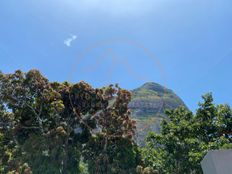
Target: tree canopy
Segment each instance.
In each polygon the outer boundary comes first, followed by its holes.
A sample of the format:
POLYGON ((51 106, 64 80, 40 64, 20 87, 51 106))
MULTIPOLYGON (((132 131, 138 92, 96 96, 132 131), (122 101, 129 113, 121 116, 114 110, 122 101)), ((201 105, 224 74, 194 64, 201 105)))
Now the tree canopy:
POLYGON ((212 94, 209 93, 203 96, 203 102, 199 103, 199 107, 196 112, 196 114, 194 114, 184 107, 180 107, 174 110, 168 111, 166 113, 169 119, 162 122, 162 129, 161 134, 152 133, 148 136, 146 148, 142 149, 144 163, 148 166, 157 169, 159 173, 172 174, 201 174, 202 172, 200 162, 209 150, 232 148, 232 111, 228 105, 214 105, 212 94))
POLYGON ((207 94, 203 96, 203 102, 199 103, 199 107, 194 114, 185 107, 180 107, 176 109, 166 111, 167 118, 162 121, 160 134, 150 132, 147 138, 146 146, 142 147, 138 147, 134 139, 136 123, 132 118, 128 105, 131 99, 131 94, 129 91, 122 89, 117 85, 111 85, 101 88, 94 88, 82 81, 75 84, 67 83, 50 82, 37 70, 31 70, 26 73, 19 70, 12 74, 0 73, 0 173, 7 174, 38 174, 42 173, 49 174, 53 173, 70 174, 172 174, 202 174, 200 162, 209 150, 232 148, 232 111, 229 105, 214 105, 212 94, 207 94))
POLYGON ((129 92, 113 85, 102 89, 95 89, 83 81, 77 84, 50 82, 36 70, 32 70, 27 73, 24 73, 18 70, 13 74, 0 74, 0 87, 1 91, 0 98, 0 139, 1 147, 0 151, 1 155, 0 164, 2 173, 6 173, 11 171, 21 173, 79 173, 81 157, 88 164, 90 173, 131 173, 135 168, 136 162, 136 149, 134 146, 133 136, 135 128, 135 122, 130 118, 130 114, 127 105, 130 100, 131 96, 129 92))

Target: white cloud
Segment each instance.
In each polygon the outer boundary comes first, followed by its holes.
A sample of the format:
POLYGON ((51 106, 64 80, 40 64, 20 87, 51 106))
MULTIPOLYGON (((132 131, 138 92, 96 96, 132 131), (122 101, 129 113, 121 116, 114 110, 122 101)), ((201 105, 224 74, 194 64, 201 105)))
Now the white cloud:
POLYGON ((64 44, 68 47, 70 47, 73 41, 77 39, 77 36, 75 35, 70 35, 72 36, 64 40, 64 44))

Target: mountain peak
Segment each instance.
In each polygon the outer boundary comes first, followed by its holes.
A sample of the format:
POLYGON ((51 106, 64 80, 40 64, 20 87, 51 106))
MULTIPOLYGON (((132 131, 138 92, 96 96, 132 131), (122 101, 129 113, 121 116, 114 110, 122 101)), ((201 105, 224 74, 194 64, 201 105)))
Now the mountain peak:
POLYGON ((157 83, 153 82, 147 82, 140 87, 133 90, 132 91, 132 100, 129 106, 131 108, 134 115, 141 117, 148 116, 153 116, 158 114, 165 115, 164 111, 167 109, 174 109, 181 105, 185 106, 184 102, 171 90, 157 83), (133 111, 137 111, 139 110, 141 112, 133 112, 133 111))
POLYGON ((150 90, 158 92, 164 92, 168 90, 167 88, 157 83, 153 82, 148 82, 144 84, 139 88, 142 89, 150 90))
POLYGON ((137 121, 137 126, 138 140, 139 144, 143 144, 144 142, 144 136, 148 133, 146 132, 152 131, 159 132, 160 130, 160 123, 162 119, 162 118, 166 118, 165 111, 167 109, 174 109, 180 106, 185 106, 184 102, 171 90, 157 83, 153 82, 147 82, 140 87, 135 89, 131 91, 132 93, 132 99, 130 103, 129 104, 129 108, 131 109, 132 113, 132 117, 136 119, 137 121))
POLYGON ((148 82, 142 85, 142 86, 137 88, 133 90, 132 91, 133 95, 134 93, 134 97, 139 97, 137 96, 141 97, 150 96, 148 97, 152 96, 156 96, 161 97, 165 95, 173 94, 175 93, 171 90, 157 83, 153 82, 148 82))

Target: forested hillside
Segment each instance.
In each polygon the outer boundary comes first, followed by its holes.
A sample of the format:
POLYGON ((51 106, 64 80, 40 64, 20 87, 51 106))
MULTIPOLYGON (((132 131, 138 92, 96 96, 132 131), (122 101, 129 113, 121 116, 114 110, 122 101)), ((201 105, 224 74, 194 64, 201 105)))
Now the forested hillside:
MULTIPOLYGON (((201 174, 200 162, 206 153, 212 149, 221 149, 232 148, 232 111, 229 105, 214 105, 212 94, 207 94, 203 96, 203 100, 200 104, 195 114, 190 111, 184 106, 180 99, 178 103, 183 106, 171 108, 165 113, 167 118, 161 121, 160 133, 149 133, 144 147, 139 147, 135 141, 136 125, 136 121, 132 119, 130 110, 128 106, 134 93, 138 96, 141 94, 139 90, 131 92, 121 88, 117 85, 110 85, 100 89, 91 87, 90 85, 82 81, 78 83, 74 84, 67 82, 61 83, 55 82, 51 82, 46 78, 37 70, 31 70, 25 73, 19 70, 11 74, 0 73, 0 174, 38 174, 42 173, 49 174, 163 174, 201 174)), ((173 98, 171 93, 163 94, 165 98, 173 98)), ((150 84, 146 85, 150 91, 150 84)), ((150 96, 155 97, 156 93, 150 96)), ((164 113, 160 110, 160 114, 164 113)))

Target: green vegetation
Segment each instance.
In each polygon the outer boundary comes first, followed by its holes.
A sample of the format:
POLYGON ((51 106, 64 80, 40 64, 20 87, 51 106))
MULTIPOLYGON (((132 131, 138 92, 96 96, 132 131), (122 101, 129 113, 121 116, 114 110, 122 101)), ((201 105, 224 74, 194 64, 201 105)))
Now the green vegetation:
POLYGON ((232 148, 232 111, 228 105, 220 105, 214 106, 213 101, 212 94, 203 95, 204 102, 199 104, 199 107, 195 115, 184 107, 180 107, 174 110, 168 111, 166 113, 169 118, 169 121, 163 120, 161 124, 161 134, 151 133, 150 134, 147 139, 147 145, 142 150, 142 154, 145 166, 157 169, 158 173, 163 174, 202 174, 200 162, 209 150, 216 149, 232 148))
POLYGON ((36 70, 32 70, 27 73, 17 71, 13 74, 0 74, 0 145, 0 173, 22 173, 27 174, 32 173, 45 173, 49 174, 53 173, 74 174, 86 171, 85 166, 88 166, 88 171, 90 174, 103 173, 113 174, 120 173, 135 173, 138 158, 137 147, 132 140, 136 123, 130 117, 130 113, 127 106, 131 98, 131 94, 127 91, 112 85, 102 89, 95 89, 84 82, 75 84, 50 82, 36 70))
POLYGON ((147 82, 149 83, 146 83, 142 86, 138 88, 131 91, 132 93, 132 99, 130 103, 129 102, 129 106, 132 111, 132 116, 136 118, 139 117, 152 117, 161 116, 159 115, 165 116, 165 110, 168 109, 174 109, 180 106, 185 106, 184 102, 171 90, 164 87, 156 83, 151 82, 147 82))
MULTIPOLYGON (((208 150, 217 149, 232 148, 232 109, 227 105, 215 105, 211 94, 203 95, 203 100, 195 114, 191 112, 183 105, 166 111, 166 116, 161 111, 156 118, 150 116, 142 121, 146 124, 161 123, 160 133, 150 133, 144 147, 138 147, 134 140, 136 125, 135 120, 131 119, 128 107, 132 97, 130 92, 113 85, 100 89, 92 88, 89 84, 82 82, 75 84, 50 82, 35 69, 25 73, 18 71, 12 74, 6 74, 0 73, 0 174, 7 174, 56 174, 60 173, 65 174, 201 174, 200 162, 208 150)), ((164 96, 170 98, 176 97, 170 90, 165 94, 161 92, 163 88, 159 85, 148 83, 143 86, 144 90, 135 90, 137 97, 143 94, 147 95, 152 90, 150 97, 164 96)))
POLYGON ((162 118, 167 118, 166 113, 165 115, 165 110, 170 109, 174 109, 180 106, 184 106, 186 107, 184 103, 173 91, 162 86, 156 83, 150 82, 149 82, 136 89, 131 91, 132 93, 132 99, 130 103, 129 104, 129 108, 131 109, 133 118, 136 119, 137 123, 136 142, 140 145, 144 146, 145 144, 145 138, 148 133, 148 132, 153 131, 159 133, 161 128, 160 125, 162 118))

